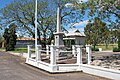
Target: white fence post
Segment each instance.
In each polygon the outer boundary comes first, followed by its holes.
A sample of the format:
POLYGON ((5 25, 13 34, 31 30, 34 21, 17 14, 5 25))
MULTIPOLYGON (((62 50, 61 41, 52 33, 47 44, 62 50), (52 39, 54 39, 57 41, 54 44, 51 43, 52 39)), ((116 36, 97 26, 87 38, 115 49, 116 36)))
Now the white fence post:
POLYGON ((50 46, 46 45, 46 48, 47 56, 45 56, 49 58, 49 47, 50 46))
POLYGON ((72 45, 72 53, 74 56, 75 57, 76 57, 75 46, 76 45, 72 45))
POLYGON ((60 55, 59 51, 59 47, 56 47, 56 53, 55 51, 56 56, 56 60, 60 59, 59 58, 59 53, 60 55))
POLYGON ((91 62, 91 45, 86 45, 87 58, 87 64, 90 64, 91 62))
POLYGON ((31 49, 32 45, 27 45, 28 47, 28 54, 27 58, 31 58, 31 49))
POLYGON ((56 46, 52 45, 50 47, 51 54, 50 55, 50 63, 51 65, 55 65, 56 63, 56 46))
POLYGON ((37 49, 36 53, 37 51, 36 55, 36 59, 37 61, 41 60, 41 51, 40 50, 42 49, 41 45, 37 45, 37 49))
POLYGON ((78 45, 76 45, 77 49, 77 63, 78 65, 82 64, 82 46, 78 45))

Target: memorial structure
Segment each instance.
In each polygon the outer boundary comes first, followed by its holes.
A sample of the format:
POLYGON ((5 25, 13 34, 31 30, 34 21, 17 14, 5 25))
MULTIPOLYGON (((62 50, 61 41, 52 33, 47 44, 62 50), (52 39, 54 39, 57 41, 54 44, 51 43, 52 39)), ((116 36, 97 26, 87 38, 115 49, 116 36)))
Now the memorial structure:
MULTIPOLYGON (((55 35, 55 46, 54 44, 48 45, 46 46, 46 50, 43 50, 41 46, 42 45, 37 45, 37 43, 34 45, 36 45, 35 48, 35 54, 33 50, 32 52, 32 46, 30 45, 28 45, 28 55, 26 59, 26 63, 28 64, 36 67, 42 69, 51 73, 70 72, 77 71, 83 71, 83 72, 95 75, 104 77, 112 79, 119 80, 120 78, 120 71, 116 71, 108 69, 103 68, 90 65, 91 61, 91 46, 89 45, 86 46, 86 64, 83 64, 83 58, 82 47, 84 46, 78 45, 72 45, 72 50, 67 51, 69 50, 64 49, 63 39, 63 34, 61 30, 60 23, 60 9, 58 5, 57 20, 57 32, 53 35, 55 35), (69 54, 73 55, 71 59, 70 57, 70 61, 68 57, 64 57, 67 55, 63 55, 61 59, 61 57, 59 53, 65 54, 69 54), (61 49, 60 50, 61 45, 63 48, 61 49), (67 63, 68 60, 71 63, 67 63), (72 63, 73 59, 75 62, 72 63)), ((36 42, 37 40, 37 35, 36 37, 36 42)), ((36 23, 37 25, 37 22, 36 23)), ((37 31, 36 32, 37 34, 37 31)))

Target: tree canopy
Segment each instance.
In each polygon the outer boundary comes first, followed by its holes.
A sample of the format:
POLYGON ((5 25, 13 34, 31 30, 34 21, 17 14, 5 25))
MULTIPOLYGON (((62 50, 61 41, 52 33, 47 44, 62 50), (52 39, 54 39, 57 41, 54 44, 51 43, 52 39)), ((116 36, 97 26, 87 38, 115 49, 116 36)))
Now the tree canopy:
POLYGON ((99 17, 101 20, 105 20, 104 21, 109 23, 109 26, 107 26, 111 28, 118 29, 120 26, 120 13, 119 15, 120 11, 120 5, 119 7, 120 3, 120 0, 88 0, 88 1, 84 3, 82 1, 81 4, 76 4, 79 6, 77 7, 81 9, 82 6, 82 10, 83 12, 87 12, 86 15, 87 13, 88 17, 94 19, 95 17, 99 17))
MULTIPOLYGON (((34 34, 35 26, 35 22, 34 24, 35 19, 34 15, 35 9, 35 1, 33 0, 17 0, 17 1, 15 0, 14 2, 9 4, 4 8, 1 11, 2 15, 4 16, 1 18, 5 20, 3 21, 5 22, 1 24, 3 25, 4 23, 7 24, 8 24, 12 22, 15 22, 17 25, 18 26, 17 29, 22 31, 22 33, 26 33, 26 32, 30 34, 31 35, 33 36, 31 37, 35 37, 35 32, 34 34)), ((53 32, 55 32, 56 28, 56 15, 58 14, 56 14, 58 3, 56 0, 38 0, 38 20, 37 18, 38 27, 37 32, 38 30, 38 37, 41 44, 42 42, 41 39, 42 38, 44 39, 44 42, 43 42, 45 45, 46 43, 44 43, 45 42, 46 42, 46 38, 50 39, 50 41, 49 41, 50 43, 53 36, 53 32)), ((61 6, 60 5, 61 9, 61 20, 62 24, 65 24, 63 25, 73 22, 77 22, 80 18, 81 14, 80 13, 78 9, 77 11, 74 7, 68 8, 70 7, 65 7, 65 4, 69 2, 70 4, 70 2, 74 4, 76 2, 73 0, 59 0, 59 3, 61 6)))

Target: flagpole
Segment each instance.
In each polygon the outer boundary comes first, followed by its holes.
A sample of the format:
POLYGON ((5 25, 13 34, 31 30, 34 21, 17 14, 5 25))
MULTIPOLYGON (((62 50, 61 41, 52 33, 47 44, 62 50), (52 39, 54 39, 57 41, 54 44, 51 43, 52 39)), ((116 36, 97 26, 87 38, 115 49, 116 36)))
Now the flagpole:
POLYGON ((37 53, 37 0, 35 2, 35 53, 37 53))

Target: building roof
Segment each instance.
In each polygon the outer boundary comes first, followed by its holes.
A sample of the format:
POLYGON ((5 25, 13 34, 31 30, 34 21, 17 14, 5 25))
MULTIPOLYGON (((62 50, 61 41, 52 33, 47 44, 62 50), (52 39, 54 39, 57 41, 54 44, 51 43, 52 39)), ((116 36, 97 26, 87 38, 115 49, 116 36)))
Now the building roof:
MULTIPOLYGON (((17 37, 17 40, 35 40, 35 38, 25 37, 17 37)), ((43 38, 40 39, 43 40, 43 38)))
POLYGON ((78 36, 85 37, 85 34, 80 32, 78 29, 72 29, 68 30, 68 32, 65 32, 65 36, 67 37, 68 36, 78 36))
POLYGON ((17 37, 17 40, 36 40, 34 38, 30 38, 24 37, 17 37))

